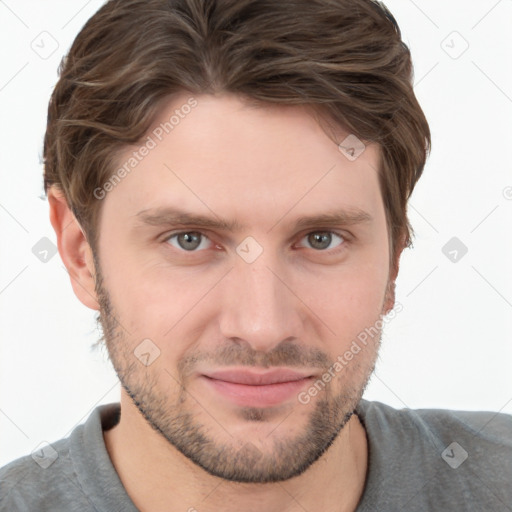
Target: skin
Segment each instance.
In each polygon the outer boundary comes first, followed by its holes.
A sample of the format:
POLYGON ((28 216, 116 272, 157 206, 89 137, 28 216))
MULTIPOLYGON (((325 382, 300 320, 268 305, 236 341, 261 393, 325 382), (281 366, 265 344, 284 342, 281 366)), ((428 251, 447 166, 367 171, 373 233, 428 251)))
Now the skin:
MULTIPOLYGON (((262 371, 276 366, 306 371, 320 378, 365 328, 372 326, 394 306, 394 287, 401 247, 391 262, 385 212, 378 181, 379 147, 370 143, 356 160, 350 161, 302 106, 250 107, 235 95, 196 95, 197 104, 103 200, 98 249, 95 255, 61 193, 54 187, 49 191, 50 217, 75 294, 84 305, 99 312, 110 357, 121 381, 121 421, 104 435, 107 450, 127 492, 140 510, 256 511, 355 510, 363 492, 367 469, 367 441, 364 427, 353 412, 373 371, 380 341, 380 332, 306 405, 295 396, 271 407, 239 406, 218 393, 200 375, 205 371, 237 367, 262 371), (240 223, 233 232, 217 227, 200 228, 191 224, 145 225, 137 216, 138 212, 170 206, 192 213, 240 223), (340 210, 363 209, 372 219, 354 224, 314 225, 297 230, 296 219, 340 210), (236 252, 247 236, 257 241, 263 252, 250 264, 236 252), (147 338, 160 353, 147 367, 135 357, 134 350, 147 338), (204 234, 191 239, 197 246, 173 235, 184 232, 204 234)), ((148 134, 192 96, 184 93, 167 104, 148 134)), ((120 167, 139 146, 133 146, 118 156, 120 167)), ((337 136, 340 143, 349 133, 339 128, 337 136)), ((301 390, 306 392, 312 385, 307 381, 301 390)))

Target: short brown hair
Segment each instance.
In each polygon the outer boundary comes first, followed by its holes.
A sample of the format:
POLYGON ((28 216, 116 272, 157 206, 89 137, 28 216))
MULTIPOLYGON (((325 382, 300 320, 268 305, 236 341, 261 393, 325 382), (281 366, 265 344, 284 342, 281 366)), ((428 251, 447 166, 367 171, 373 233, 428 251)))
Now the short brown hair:
POLYGON ((407 202, 423 170, 431 142, 428 124, 415 96, 412 85, 413 72, 409 48, 402 42, 399 26, 381 1, 361 0, 109 0, 84 26, 59 68, 60 78, 50 99, 47 129, 44 141, 44 192, 54 183, 61 190, 94 250, 97 246, 101 202, 92 192, 107 181, 115 170, 117 152, 141 139, 148 130, 163 101, 185 91, 195 94, 233 93, 254 103, 310 106, 324 120, 347 129, 362 140, 378 143, 382 149, 379 171, 379 183, 385 207, 393 257, 399 244, 411 245, 412 228, 407 217, 407 202))

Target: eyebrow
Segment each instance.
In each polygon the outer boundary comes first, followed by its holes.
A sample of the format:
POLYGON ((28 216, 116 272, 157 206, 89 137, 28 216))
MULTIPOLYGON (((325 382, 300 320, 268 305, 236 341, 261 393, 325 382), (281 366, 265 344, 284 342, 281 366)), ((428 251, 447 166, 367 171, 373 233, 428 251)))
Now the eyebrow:
MULTIPOLYGON (((223 219, 214 214, 213 217, 187 212, 174 207, 159 207, 161 208, 145 209, 140 211, 134 215, 137 225, 164 226, 192 226, 200 228, 208 228, 221 230, 229 232, 234 232, 243 230, 246 226, 241 224, 236 220, 229 220, 223 219)), ((302 216, 296 219, 294 225, 294 229, 303 229, 313 227, 323 227, 346 226, 370 222, 374 219, 369 213, 359 208, 351 207, 349 208, 330 211, 316 215, 302 216)))

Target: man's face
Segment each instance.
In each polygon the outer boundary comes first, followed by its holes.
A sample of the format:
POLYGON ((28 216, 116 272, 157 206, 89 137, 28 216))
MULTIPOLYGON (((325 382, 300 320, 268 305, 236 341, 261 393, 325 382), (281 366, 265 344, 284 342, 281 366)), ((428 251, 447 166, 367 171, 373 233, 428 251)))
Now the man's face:
MULTIPOLYGON (((371 144, 352 162, 301 107, 250 108, 233 96, 197 96, 195 108, 183 108, 190 96, 185 94, 168 105, 148 133, 152 140, 143 158, 137 145, 119 157, 119 168, 137 151, 140 160, 105 197, 100 225, 97 292, 101 308, 101 319, 109 354, 123 386, 147 421, 184 455, 210 473, 226 479, 249 482, 279 481, 298 475, 318 459, 348 421, 363 392, 375 364, 380 336, 376 336, 339 369, 332 369, 363 330, 373 326, 391 308, 389 250, 384 207, 378 184, 378 148, 371 144), (223 370, 243 370, 259 374, 279 368, 293 370, 308 379, 270 386, 230 384, 204 376, 223 370), (182 114, 167 135, 161 127, 178 108, 182 114), (315 392, 309 389, 330 370, 331 380, 315 392), (208 226, 186 215, 210 219, 208 226), (329 220, 327 216, 346 215, 347 219, 329 220)), ((349 134, 340 131, 340 142, 349 134)))

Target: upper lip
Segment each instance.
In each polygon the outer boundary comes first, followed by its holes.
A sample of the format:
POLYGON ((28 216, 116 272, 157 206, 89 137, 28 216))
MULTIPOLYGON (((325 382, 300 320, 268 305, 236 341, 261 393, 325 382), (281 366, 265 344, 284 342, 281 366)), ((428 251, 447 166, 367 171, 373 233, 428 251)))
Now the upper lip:
POLYGON ((222 370, 205 373, 204 375, 210 378, 227 382, 250 385, 266 385, 278 383, 295 381, 307 378, 313 376, 309 373, 303 373, 289 369, 276 369, 264 372, 260 372, 244 370, 222 370))

